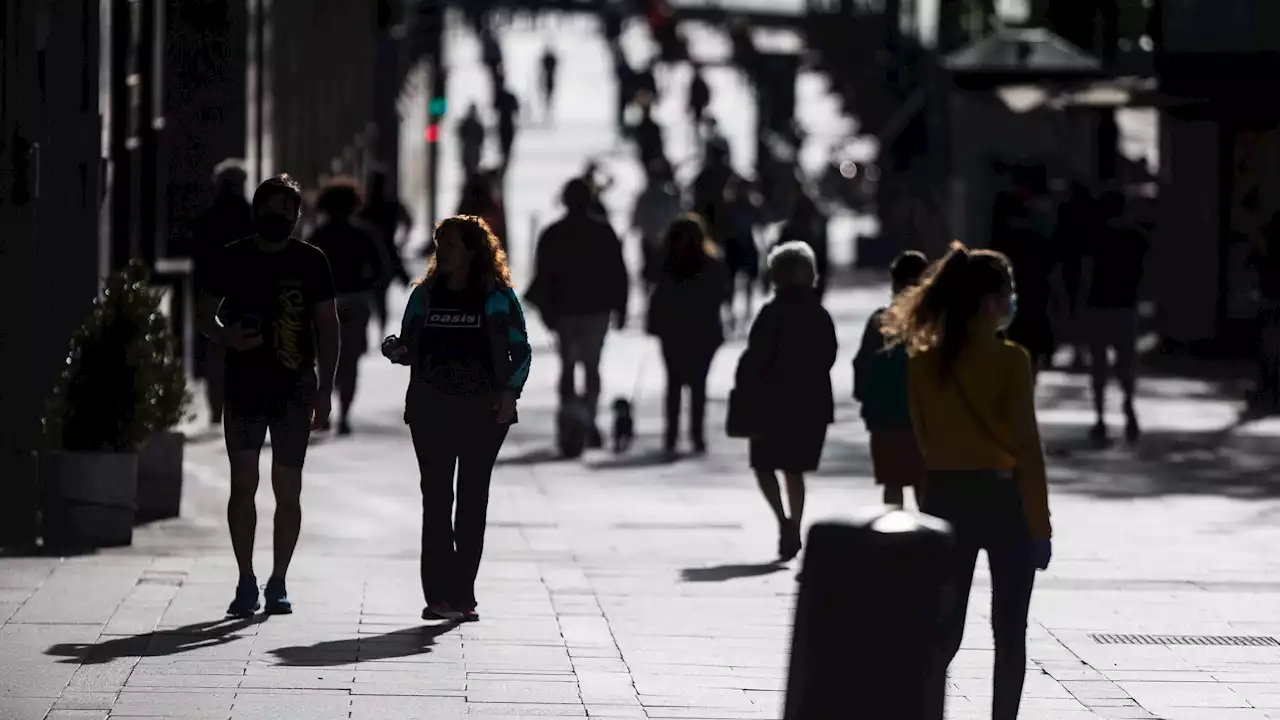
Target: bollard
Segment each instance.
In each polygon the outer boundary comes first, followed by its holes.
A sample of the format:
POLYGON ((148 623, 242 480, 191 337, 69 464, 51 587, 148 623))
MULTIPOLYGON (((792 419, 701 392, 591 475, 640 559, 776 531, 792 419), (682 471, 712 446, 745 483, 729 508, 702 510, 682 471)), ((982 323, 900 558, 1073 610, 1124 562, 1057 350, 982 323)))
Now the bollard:
POLYGON ((795 615, 784 720, 941 720, 941 707, 931 707, 930 685, 946 681, 941 669, 934 666, 932 647, 940 617, 941 590, 952 545, 951 527, 942 519, 885 508, 864 511, 847 521, 818 523, 809 532, 795 615))

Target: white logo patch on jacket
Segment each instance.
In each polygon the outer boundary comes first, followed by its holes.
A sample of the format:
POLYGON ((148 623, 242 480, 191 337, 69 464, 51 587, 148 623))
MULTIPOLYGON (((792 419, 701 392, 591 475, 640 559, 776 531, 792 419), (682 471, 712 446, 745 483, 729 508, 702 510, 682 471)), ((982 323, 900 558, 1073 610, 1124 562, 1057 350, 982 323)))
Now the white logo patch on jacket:
POLYGON ((431 309, 423 322, 424 326, 455 329, 470 328, 478 328, 481 324, 481 319, 479 313, 441 308, 443 309, 431 309))

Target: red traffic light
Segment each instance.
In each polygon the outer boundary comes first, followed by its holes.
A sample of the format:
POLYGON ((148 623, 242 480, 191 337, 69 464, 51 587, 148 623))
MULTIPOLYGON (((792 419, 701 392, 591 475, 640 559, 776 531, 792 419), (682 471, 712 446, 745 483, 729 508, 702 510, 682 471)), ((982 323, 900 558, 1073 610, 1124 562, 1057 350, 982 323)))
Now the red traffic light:
POLYGON ((424 132, 424 140, 429 143, 434 143, 438 142, 440 132, 439 125, 433 124, 428 126, 424 132))

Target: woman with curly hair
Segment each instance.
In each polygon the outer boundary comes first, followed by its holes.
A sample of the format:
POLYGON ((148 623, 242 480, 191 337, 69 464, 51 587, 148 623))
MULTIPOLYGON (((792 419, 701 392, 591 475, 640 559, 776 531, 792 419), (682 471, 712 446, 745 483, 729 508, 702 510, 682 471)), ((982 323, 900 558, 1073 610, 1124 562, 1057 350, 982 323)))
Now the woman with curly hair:
POLYGON ((1016 719, 1025 676, 1027 619, 1036 570, 1049 566, 1051 530, 1045 467, 1033 400, 1033 366, 1027 350, 1000 337, 1017 310, 1013 274, 1008 259, 997 251, 968 249, 956 242, 947 256, 932 266, 920 284, 900 293, 884 316, 883 331, 890 346, 903 345, 908 353, 908 391, 911 420, 925 463, 928 483, 921 510, 950 522, 957 538, 947 579, 936 671, 929 699, 933 716, 941 717, 945 693, 944 671, 960 647, 978 550, 986 550, 992 582, 991 623, 995 634, 993 720, 1016 719))
POLYGON ((478 620, 474 585, 481 559, 492 469, 510 425, 517 421, 516 404, 530 370, 531 352, 521 305, 512 287, 505 253, 485 220, 472 216, 455 216, 438 223, 433 237, 438 248, 429 261, 426 275, 413 289, 403 316, 401 335, 386 338, 381 351, 392 362, 412 367, 404 420, 409 425, 420 469, 423 498, 423 524, 421 574, 426 604, 423 619, 478 620), (457 472, 455 518, 455 468, 457 472))

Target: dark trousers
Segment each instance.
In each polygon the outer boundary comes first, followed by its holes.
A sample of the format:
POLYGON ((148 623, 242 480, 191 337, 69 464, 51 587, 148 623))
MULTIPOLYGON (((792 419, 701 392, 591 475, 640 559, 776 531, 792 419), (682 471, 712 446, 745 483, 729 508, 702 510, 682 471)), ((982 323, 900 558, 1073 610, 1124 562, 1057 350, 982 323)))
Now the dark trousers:
POLYGON ((675 446, 679 433, 683 389, 688 386, 690 393, 690 439, 696 445, 703 445, 705 441, 705 416, 707 379, 715 349, 692 348, 682 347, 679 343, 663 342, 662 351, 666 374, 665 419, 666 423, 665 444, 669 449, 675 446))
POLYGON ((1253 400, 1253 406, 1273 412, 1280 407, 1280 300, 1272 299, 1264 299, 1259 310, 1259 337, 1257 355, 1256 381, 1253 400))
POLYGON ((1035 575, 1033 550, 1016 482, 1009 472, 987 471, 929 472, 923 511, 951 522, 957 541, 950 574, 944 590, 942 617, 930 701, 933 712, 930 717, 942 718, 945 690, 945 671, 961 646, 970 591, 979 550, 986 550, 992 582, 991 620, 995 646, 994 663, 993 720, 1014 720, 1018 713, 1025 675, 1027 618, 1035 575))
POLYGON ((483 411, 451 413, 437 407, 428 416, 410 423, 410 428, 420 470, 423 505, 421 576, 424 595, 428 604, 445 602, 460 610, 476 607, 475 584, 483 550, 490 482, 495 461, 509 428, 493 421, 491 408, 476 408, 483 411), (457 473, 455 510, 455 468, 457 473))

